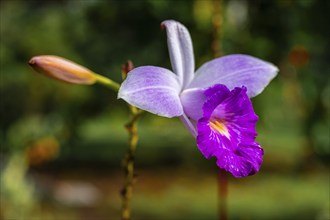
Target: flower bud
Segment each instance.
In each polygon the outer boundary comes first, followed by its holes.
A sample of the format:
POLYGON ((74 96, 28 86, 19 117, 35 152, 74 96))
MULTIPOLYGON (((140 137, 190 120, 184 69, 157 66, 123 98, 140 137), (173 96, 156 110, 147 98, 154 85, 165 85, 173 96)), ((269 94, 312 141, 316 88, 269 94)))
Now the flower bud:
POLYGON ((125 79, 126 79, 128 72, 130 72, 133 68, 134 70, 134 65, 132 61, 130 60, 129 60, 124 64, 122 66, 122 78, 125 79))
POLYGON ((84 84, 89 85, 95 83, 97 79, 97 75, 90 70, 84 67, 66 59, 57 56, 47 55, 43 55, 39 56, 36 56, 30 59, 29 63, 32 68, 38 72, 58 80, 63 81, 68 83, 79 84, 84 84))

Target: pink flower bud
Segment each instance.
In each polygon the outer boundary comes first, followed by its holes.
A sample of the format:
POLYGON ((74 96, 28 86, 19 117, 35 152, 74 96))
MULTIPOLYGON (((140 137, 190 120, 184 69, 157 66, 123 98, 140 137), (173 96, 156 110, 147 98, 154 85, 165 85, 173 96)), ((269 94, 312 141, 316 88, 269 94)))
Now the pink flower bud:
POLYGON ((63 81, 68 83, 79 84, 86 84, 88 85, 96 83, 97 78, 96 74, 92 71, 80 65, 66 59, 57 56, 47 55, 42 55, 40 56, 36 56, 30 59, 29 63, 32 68, 38 72, 58 80, 63 81))

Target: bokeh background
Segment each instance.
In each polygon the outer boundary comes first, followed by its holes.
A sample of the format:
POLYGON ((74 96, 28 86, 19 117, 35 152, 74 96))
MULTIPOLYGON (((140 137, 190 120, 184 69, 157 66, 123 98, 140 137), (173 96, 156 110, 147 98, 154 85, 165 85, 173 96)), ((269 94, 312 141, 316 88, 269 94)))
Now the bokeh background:
MULTIPOLYGON (((36 73, 27 65, 27 61, 34 55, 51 54, 65 57, 117 81, 121 82, 121 66, 130 58, 136 66, 155 65, 170 68, 165 32, 160 30, 160 22, 166 19, 175 19, 186 25, 191 32, 197 67, 212 58, 211 44, 213 40, 212 19, 220 19, 221 24, 219 40, 222 54, 245 53, 271 62, 279 67, 280 73, 260 96, 253 98, 254 109, 260 117, 257 128, 259 135, 257 139, 265 149, 264 164, 257 175, 241 179, 229 178, 228 211, 229 219, 329 219, 329 111, 330 107, 329 58, 329 13, 330 9, 328 0, 221 0, 221 17, 213 17, 214 2, 206 0, 176 1, 155 0, 121 1, 82 0, 34 1, 2 0, 0 4, 1 129, 1 160, 0 164, 1 180, 1 219, 47 219, 51 220, 110 219, 120 219, 120 191, 124 176, 121 165, 127 147, 128 135, 123 126, 128 120, 128 110, 124 102, 116 99, 116 94, 100 85, 90 86, 69 85, 52 80, 36 73)), ((139 141, 136 158, 137 177, 134 190, 133 205, 133 219, 217 219, 217 169, 214 159, 207 161, 199 152, 193 139, 178 119, 168 119, 145 113, 139 122, 139 141)))

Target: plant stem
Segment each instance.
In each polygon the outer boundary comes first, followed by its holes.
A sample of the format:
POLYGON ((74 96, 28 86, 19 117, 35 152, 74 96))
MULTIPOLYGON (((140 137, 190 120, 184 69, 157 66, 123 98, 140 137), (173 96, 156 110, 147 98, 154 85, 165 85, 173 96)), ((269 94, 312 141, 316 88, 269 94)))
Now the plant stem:
POLYGON ((130 107, 131 115, 131 120, 126 124, 126 128, 129 134, 129 147, 125 157, 124 162, 125 180, 123 188, 121 192, 122 198, 122 202, 121 219, 124 220, 129 220, 131 216, 131 201, 133 193, 133 187, 135 175, 134 170, 134 156, 138 139, 137 125, 137 121, 140 116, 142 112, 133 106, 128 106, 130 107))
MULTIPOLYGON (((222 22, 221 9, 221 0, 213 0, 213 14, 212 19, 213 35, 212 50, 214 58, 215 58, 219 57, 222 53, 221 49, 220 36, 222 22)), ((218 211, 219 219, 222 220, 228 220, 227 207, 228 185, 228 177, 226 172, 224 169, 220 169, 218 173, 218 195, 219 199, 218 204, 218 211)))
POLYGON ((222 19, 221 12, 221 0, 213 0, 213 12, 212 21, 213 35, 213 39, 211 48, 213 53, 213 57, 215 58, 219 57, 222 53, 221 48, 220 38, 221 32, 222 19))
MULTIPOLYGON (((134 156, 138 140, 137 121, 140 116, 143 112, 143 111, 131 105, 128 105, 130 113, 131 120, 126 124, 126 128, 129 134, 129 147, 125 156, 123 163, 125 175, 125 179, 123 187, 121 191, 122 199, 121 220, 129 220, 131 217, 131 202, 133 194, 133 186, 135 178, 134 167, 134 156)), ((132 61, 128 60, 122 67, 122 77, 124 81, 128 74, 134 67, 132 61)))
POLYGON ((228 187, 228 177, 226 172, 224 169, 220 169, 218 172, 218 187, 219 203, 218 207, 219 217, 220 220, 227 220, 228 218, 227 209, 227 205, 228 187))
POLYGON ((120 84, 117 83, 99 74, 96 74, 95 72, 95 74, 97 78, 97 82, 106 86, 109 88, 110 88, 115 91, 118 92, 119 88, 120 88, 120 84))

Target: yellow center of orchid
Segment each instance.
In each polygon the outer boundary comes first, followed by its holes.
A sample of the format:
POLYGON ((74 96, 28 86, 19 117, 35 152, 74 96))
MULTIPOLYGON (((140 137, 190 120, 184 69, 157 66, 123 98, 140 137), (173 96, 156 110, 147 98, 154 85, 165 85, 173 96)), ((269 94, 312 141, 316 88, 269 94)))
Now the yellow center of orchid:
POLYGON ((209 125, 210 123, 210 126, 212 130, 217 132, 222 135, 227 136, 225 137, 230 138, 230 134, 225 124, 222 120, 215 118, 216 119, 211 119, 209 125))

